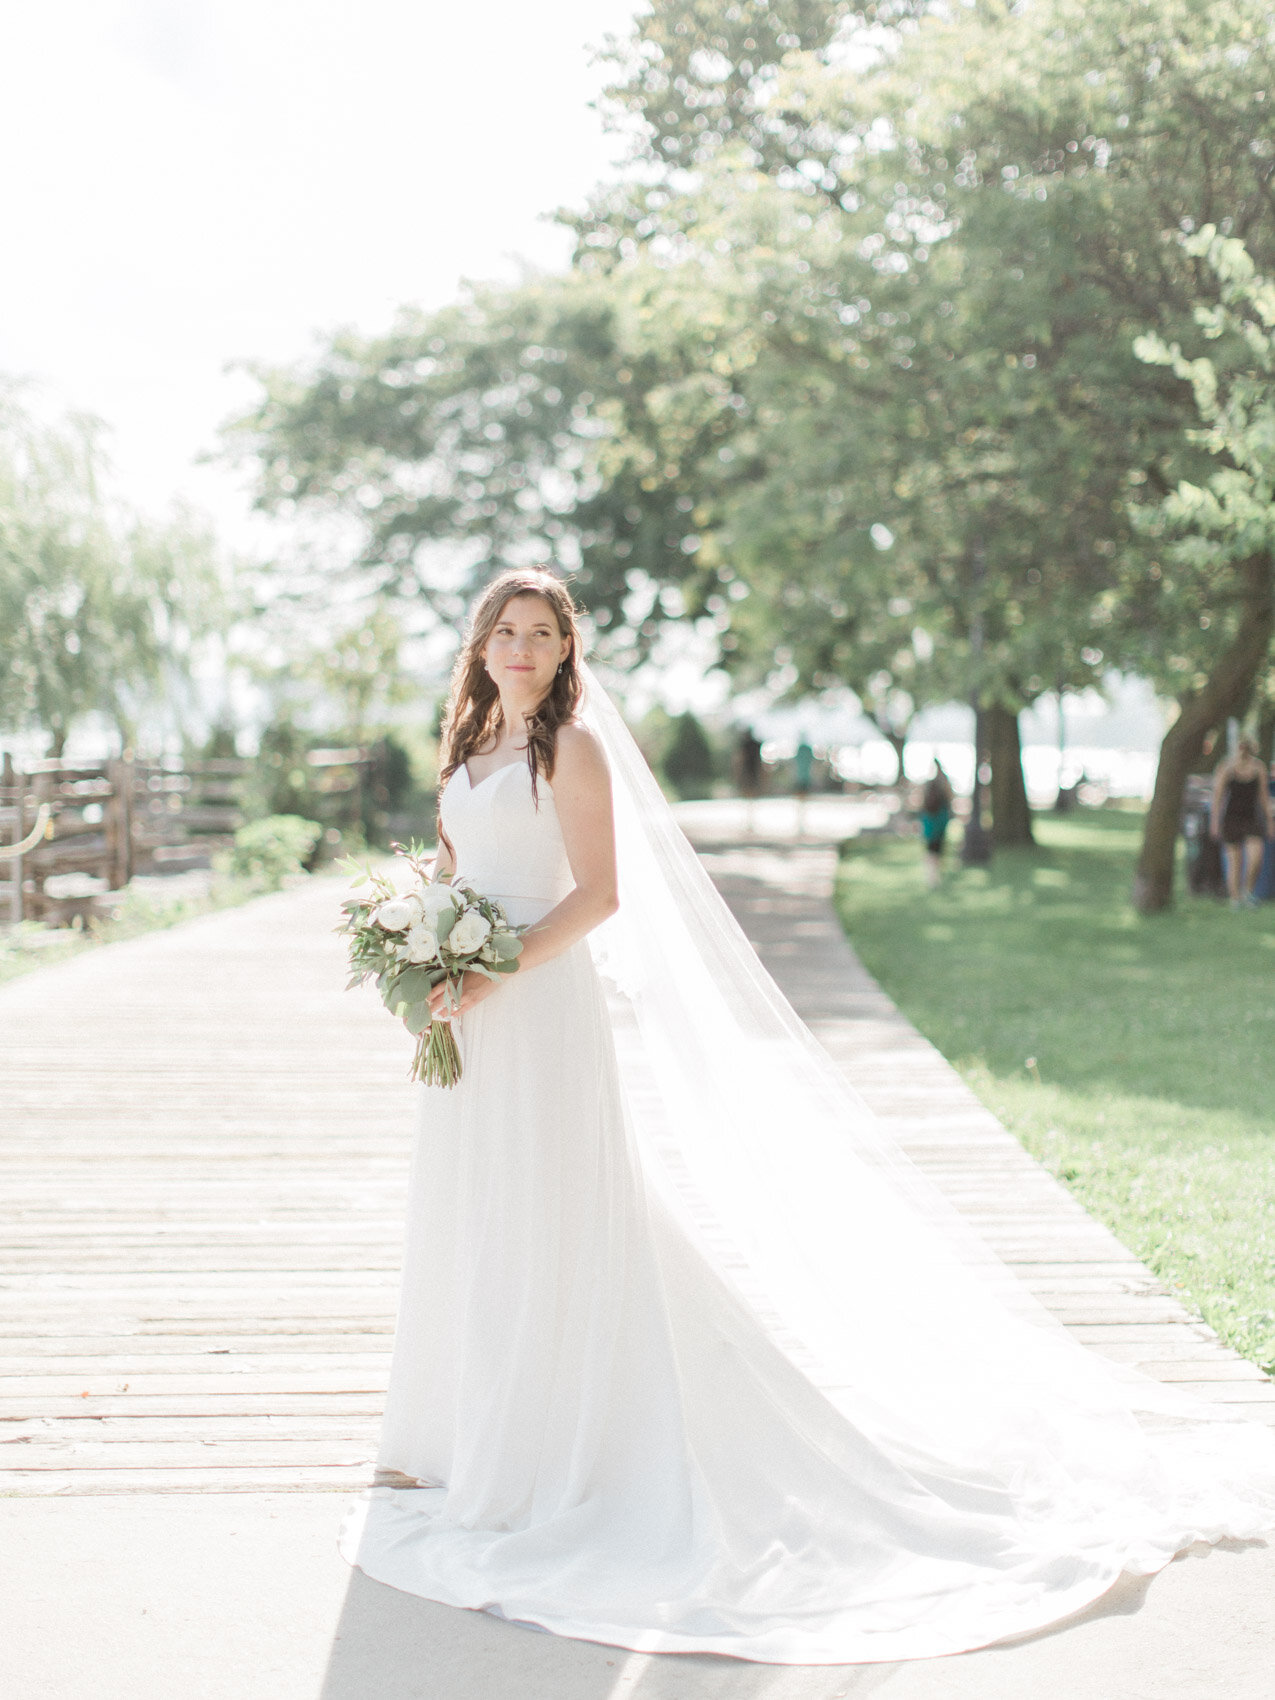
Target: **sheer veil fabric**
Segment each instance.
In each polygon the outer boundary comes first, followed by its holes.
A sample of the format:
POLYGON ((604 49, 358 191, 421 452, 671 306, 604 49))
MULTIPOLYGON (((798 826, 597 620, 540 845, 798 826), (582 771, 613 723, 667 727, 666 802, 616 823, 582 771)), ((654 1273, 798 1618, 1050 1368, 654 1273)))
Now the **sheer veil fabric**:
MULTIPOLYGON (((425 1089, 411 1185, 403 1287, 379 1463, 419 1478, 421 1488, 371 1490, 350 1513, 341 1550, 369 1574, 413 1593, 641 1651, 706 1651, 783 1664, 888 1661, 965 1650, 1061 1620, 1102 1594, 1123 1572, 1151 1573, 1196 1539, 1266 1536, 1275 1526, 1275 1435, 1089 1354, 1037 1305, 885 1135, 771 981, 684 837, 615 707, 588 669, 585 719, 604 745, 614 784, 620 909, 583 944, 505 986, 464 1019, 465 1077, 453 1094, 425 1089)), ((445 791, 442 810, 464 874, 527 920, 546 912, 571 884, 548 784, 536 807, 521 767, 472 786, 461 769, 445 791)))

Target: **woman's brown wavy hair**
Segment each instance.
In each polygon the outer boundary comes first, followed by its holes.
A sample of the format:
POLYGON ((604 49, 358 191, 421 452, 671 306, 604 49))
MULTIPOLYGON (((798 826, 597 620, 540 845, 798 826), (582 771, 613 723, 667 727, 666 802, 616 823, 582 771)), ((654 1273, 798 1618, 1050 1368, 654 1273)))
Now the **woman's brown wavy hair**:
POLYGON ((439 792, 462 764, 502 730, 503 720, 497 687, 484 668, 482 652, 509 600, 521 596, 536 596, 549 603, 561 636, 570 638, 570 647, 549 689, 528 724, 527 762, 530 769, 533 795, 538 803, 537 776, 553 779, 558 730, 576 716, 583 696, 582 649, 577 610, 566 584, 546 568, 506 570, 484 589, 472 611, 466 636, 453 667, 449 697, 443 724, 439 792))

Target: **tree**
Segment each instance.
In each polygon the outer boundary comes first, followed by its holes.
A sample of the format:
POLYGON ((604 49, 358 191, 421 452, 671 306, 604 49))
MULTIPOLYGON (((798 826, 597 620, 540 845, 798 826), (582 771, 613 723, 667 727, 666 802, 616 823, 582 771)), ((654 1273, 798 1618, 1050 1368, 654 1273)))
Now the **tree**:
POLYGON ((744 146, 751 161, 773 176, 809 157, 809 120, 803 99, 790 100, 786 72, 796 56, 822 57, 839 41, 852 21, 870 22, 882 13, 901 20, 912 8, 906 2, 862 8, 841 0, 654 0, 636 21, 632 37, 610 45, 609 57, 619 76, 608 92, 615 114, 636 120, 642 133, 641 156, 673 172, 698 169, 725 148, 744 146))
MULTIPOLYGON (((1134 358, 1139 333, 1186 336, 1200 292, 1199 264, 1165 236, 1211 207, 1228 207, 1259 244, 1275 245, 1268 188, 1275 143, 1266 101, 1272 54, 1255 0, 1206 11, 1188 0, 954 8, 657 0, 616 55, 621 121, 643 127, 642 171, 601 191, 578 217, 574 274, 508 291, 477 291, 445 315, 405 316, 389 339, 338 339, 310 371, 265 375, 266 399, 244 428, 266 468, 263 501, 332 504, 361 528, 361 569, 380 587, 420 589, 449 622, 496 563, 546 556, 572 571, 615 655, 642 656, 667 620, 695 620, 737 676, 797 690, 850 686, 899 738, 893 710, 954 694, 977 703, 993 758, 993 805, 1000 842, 1031 840, 1016 715, 1041 692, 1085 686, 1143 654, 1152 539, 1133 522, 1132 501, 1207 476, 1189 397, 1168 371, 1134 358)), ((1162 599, 1155 617, 1172 622, 1182 610, 1162 599)))
POLYGON ((694 714, 688 711, 674 718, 662 764, 665 777, 683 799, 708 795, 714 772, 713 751, 702 726, 694 714))
POLYGON ((80 418, 44 425, 9 396, 0 407, 0 718, 13 726, 33 724, 50 735, 50 754, 61 755, 73 723, 88 713, 100 713, 115 725, 122 749, 134 745, 143 716, 158 706, 179 703, 189 677, 193 647, 220 622, 226 598, 209 536, 183 515, 166 524, 147 523, 127 514, 107 497, 98 422, 80 418))
MULTIPOLYGON (((1097 482, 1110 518, 1088 530, 1088 544, 1101 550, 1089 618, 1091 652, 1165 676, 1148 649, 1148 617, 1157 623, 1150 649, 1181 655, 1197 648, 1201 617, 1235 638, 1229 667, 1212 654, 1166 746, 1135 888, 1138 905, 1153 909, 1168 899, 1164 878, 1181 800, 1184 761, 1199 757, 1195 719, 1248 692, 1241 680, 1257 662, 1268 594, 1258 564, 1231 590, 1247 613, 1237 624, 1197 605, 1202 586, 1182 599, 1163 593, 1153 531, 1134 523, 1138 498, 1212 481, 1204 467, 1187 395, 1168 391, 1153 364, 1150 383, 1129 369, 1128 353, 1140 329, 1154 325, 1162 340, 1185 336, 1208 282, 1199 263, 1206 250, 1172 239, 1206 220, 1222 219, 1270 263, 1275 262, 1275 204, 1270 197, 1275 126, 1267 101, 1275 60, 1265 10, 1247 0, 1208 9, 1184 0, 1147 0, 1134 5, 1056 3, 935 18, 917 31, 918 53, 900 72, 917 103, 914 189, 936 166, 950 172, 945 203, 959 219, 957 246, 970 247, 976 213, 1008 205, 1013 226, 1029 241, 1054 243, 1065 256, 1033 344, 1036 369, 1049 374, 1058 403, 1048 410, 1053 420, 1087 426, 1102 455, 1097 482), (1085 345, 1084 318, 1105 330, 1107 347, 1085 345), (1065 357, 1077 344, 1086 358, 1078 367, 1065 357)), ((1065 484, 1082 489, 1074 444, 1063 438, 1065 484)), ((1173 501, 1160 515, 1173 524, 1173 501)))
MULTIPOLYGON (((896 469, 886 486, 900 501, 875 510, 931 581, 933 605, 950 614, 938 643, 963 649, 1006 765, 1014 766, 1017 740, 1004 718, 1049 682, 1085 683, 1084 673, 1140 651, 1138 584, 1151 556, 1129 517, 1129 495, 1189 475, 1199 459, 1183 435, 1192 418, 1160 373, 1136 370, 1131 343, 1150 324, 1170 333, 1183 327, 1198 296, 1198 271, 1166 239, 1177 227, 1225 216, 1265 253, 1275 245, 1271 183, 1275 130, 1267 97, 1275 67, 1264 8, 1249 0, 1210 9, 1182 0, 1122 4, 1049 0, 1027 7, 774 8, 768 34, 752 8, 658 0, 639 23, 612 97, 645 125, 653 183, 598 203, 579 229, 594 246, 669 239, 670 184, 690 167, 702 176, 740 160, 807 204, 814 224, 832 218, 864 265, 861 298, 848 300, 858 347, 828 384, 836 406, 880 406, 896 469), (877 27, 875 38, 846 32, 854 19, 877 27)), ((1027 820, 1019 767, 1016 784, 997 784, 999 815, 1027 820)))
POLYGON ((1148 363, 1169 368, 1190 386, 1202 425, 1194 436, 1219 465, 1202 483, 1182 480, 1166 498, 1141 510, 1142 526, 1160 550, 1141 603, 1148 635, 1167 628, 1189 636, 1164 652, 1152 637, 1145 658, 1148 671, 1177 690, 1179 714, 1165 736, 1135 878, 1134 903, 1144 914, 1162 910, 1172 901, 1174 856, 1186 777, 1200 761, 1209 730, 1244 712, 1268 663, 1275 624, 1275 282, 1258 274, 1242 242, 1207 227, 1181 244, 1189 255, 1204 260, 1220 286, 1220 301, 1198 305, 1195 321, 1218 353, 1187 358, 1180 346, 1152 333, 1139 341, 1138 352, 1148 363))
MULTIPOLYGON (((752 605, 754 634, 773 608, 781 645, 805 688, 837 672, 865 697, 898 701, 926 673, 937 648, 957 694, 986 697, 993 722, 1024 705, 1062 673, 1084 685, 1093 675, 1057 614, 1059 530, 1042 519, 1060 513, 1021 462, 1042 387, 1008 374, 1002 337, 1039 310, 1040 291, 1018 289, 1009 320, 990 300, 1007 268, 979 266, 952 237, 949 210, 924 194, 903 206, 898 178, 901 113, 890 106, 895 84, 885 78, 854 106, 841 73, 819 61, 817 50, 831 48, 847 8, 803 11, 801 53, 759 63, 752 9, 728 9, 739 29, 710 35, 707 7, 658 6, 639 26, 643 46, 617 99, 650 120, 653 149, 683 165, 693 160, 706 184, 724 170, 746 196, 759 166, 789 204, 786 289, 761 305, 775 382, 774 480, 761 480, 734 547, 767 554, 743 573, 754 592, 769 568, 771 595, 752 605), (899 539, 890 584, 867 541, 884 528, 899 539), (735 75, 725 66, 731 39, 743 55, 735 75), (867 412, 874 422, 870 441, 854 426, 867 412), (860 515, 855 537, 844 524, 846 512, 860 515), (920 623, 915 644, 902 621, 920 623)), ((998 793, 999 835, 1006 841, 1031 838, 1015 728, 995 741, 999 767, 1013 763, 998 793)), ((623 249, 625 208, 602 203, 581 231, 584 243, 623 249)), ((666 240, 679 208, 662 187, 646 193, 642 230, 657 203, 659 239, 666 240)), ((705 220, 702 195, 682 227, 691 242, 706 242, 705 220)), ((789 8, 781 8, 781 45, 796 47, 789 8)))
POLYGON ((60 432, 39 431, 11 400, 6 400, 0 445, 0 647, 0 717, 12 726, 34 722, 51 735, 53 754, 61 754, 71 720, 99 704, 105 685, 97 655, 83 643, 80 619, 91 588, 103 584, 105 543, 95 511, 96 435, 90 422, 76 419, 60 432))
POLYGON ((386 337, 338 335, 313 363, 289 369, 257 369, 263 399, 228 432, 232 449, 259 467, 259 504, 273 513, 312 509, 338 514, 352 526, 352 549, 335 570, 358 577, 371 593, 423 599, 443 623, 458 626, 475 589, 499 568, 537 560, 571 571, 598 625, 621 630, 647 648, 667 615, 659 593, 695 578, 691 533, 697 463, 731 427, 730 386, 703 367, 703 328, 694 318, 656 317, 649 268, 613 287, 586 274, 536 280, 517 289, 474 289, 458 304, 432 315, 406 310, 386 337))
MULTIPOLYGON (((742 676, 774 666, 799 690, 849 684, 897 738, 884 705, 980 695, 996 722, 1058 683, 1094 683, 1102 655, 1086 656, 1094 597, 1108 585, 1106 532, 1126 523, 1120 456, 1103 452, 1129 435, 1129 404, 1108 424, 1060 420, 1030 342, 1053 278, 1049 268, 1021 268, 1009 279, 953 243, 922 267, 883 273, 845 235, 843 216, 732 168, 706 174, 683 246, 686 254, 727 253, 737 294, 748 279, 749 360, 736 359, 737 429, 721 452, 742 458, 750 472, 707 503, 718 520, 700 539, 699 559, 719 572, 705 607, 720 621, 723 657, 742 676)), ((1030 840, 1015 724, 996 740, 998 832, 1004 842, 1030 840)), ((692 261, 664 268, 665 293, 676 292, 692 261)))
POLYGON ((307 619, 304 640, 297 637, 295 605, 282 599, 266 608, 257 636, 264 641, 250 661, 250 671, 272 701, 275 720, 301 719, 327 737, 365 745, 383 727, 393 709, 410 700, 413 688, 404 664, 405 631, 398 609, 376 600, 342 610, 335 620, 329 607, 307 619))

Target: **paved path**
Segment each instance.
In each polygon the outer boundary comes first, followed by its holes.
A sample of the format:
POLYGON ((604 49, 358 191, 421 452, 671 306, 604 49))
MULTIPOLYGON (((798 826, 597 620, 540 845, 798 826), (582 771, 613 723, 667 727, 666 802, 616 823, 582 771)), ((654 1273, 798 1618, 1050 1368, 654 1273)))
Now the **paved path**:
MULTIPOLYGON (((410 1116, 406 1042, 372 997, 341 992, 340 945, 329 931, 338 890, 327 881, 49 968, 0 990, 0 1373, 0 1557, 17 1610, 0 1644, 0 1692, 34 1700, 168 1699, 175 1667, 191 1700, 536 1700, 682 1700, 956 1696, 1136 1700, 1192 1695, 1267 1700, 1275 1621, 1275 1553, 1210 1553, 1106 1602, 1078 1627, 999 1651, 907 1666, 785 1671, 705 1659, 650 1659, 547 1637, 411 1599, 347 1571, 332 1547, 347 1490, 364 1481, 389 1357, 410 1116)), ((1273 1387, 1219 1346, 1008 1137, 858 967, 825 903, 832 852, 715 845, 708 864, 801 1012, 917 1158, 1068 1323, 1102 1349, 1271 1417, 1273 1387)))

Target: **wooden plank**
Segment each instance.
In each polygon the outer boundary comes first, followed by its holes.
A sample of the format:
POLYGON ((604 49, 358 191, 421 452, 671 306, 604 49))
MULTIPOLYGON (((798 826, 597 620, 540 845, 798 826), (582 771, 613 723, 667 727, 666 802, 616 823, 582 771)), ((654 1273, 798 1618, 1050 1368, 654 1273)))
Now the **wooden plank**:
POLYGON ((1199 1398, 1229 1405, 1240 1404, 1247 1406, 1275 1406, 1275 1384, 1265 1377, 1259 1383, 1207 1379, 1174 1381, 1174 1385, 1180 1390, 1195 1394, 1199 1398))
POLYGON ((1237 1378, 1265 1379, 1261 1370, 1249 1360, 1234 1356, 1215 1358, 1209 1355, 1210 1342, 1193 1336, 1178 1339, 1171 1334, 1168 1338, 1157 1338, 1134 1342, 1122 1341, 1103 1342, 1099 1340, 1089 1343, 1091 1349, 1112 1361, 1139 1365, 1154 1364, 1159 1366, 1155 1372, 1162 1380, 1172 1379, 1171 1368, 1176 1364, 1211 1365, 1220 1373, 1225 1372, 1237 1378))
POLYGON ((29 1419, 63 1418, 71 1420, 129 1416, 171 1418, 229 1415, 307 1416, 315 1412, 341 1418, 363 1416, 380 1417, 383 1396, 381 1390, 340 1395, 326 1388, 299 1393, 263 1392, 201 1388, 182 1396, 129 1391, 128 1395, 65 1396, 0 1394, 0 1423, 29 1419))
MULTIPOLYGON (((221 1318, 202 1327, 184 1326, 180 1334, 164 1331, 161 1324, 148 1325, 152 1331, 129 1334, 128 1355, 130 1360, 157 1354, 219 1354, 288 1353, 329 1354, 388 1350, 393 1322, 387 1318, 375 1326, 364 1324, 338 1331, 330 1319, 318 1318, 280 1321, 272 1330, 260 1317, 240 1319, 221 1318)), ((14 1323, 0 1341, 0 1362, 49 1358, 83 1358, 118 1355, 119 1339, 112 1333, 85 1335, 76 1332, 85 1319, 77 1315, 67 1319, 65 1325, 22 1334, 14 1323)))
POLYGON ((88 1468, 155 1468, 200 1467, 216 1452, 219 1462, 262 1469, 308 1467, 325 1464, 362 1469, 371 1463, 374 1449, 370 1442, 319 1439, 312 1437, 290 1438, 282 1433, 274 1438, 200 1442, 120 1439, 95 1442, 69 1439, 57 1444, 22 1444, 21 1473, 81 1466, 88 1468))
POLYGON ((1188 1382, 1196 1386, 1208 1382, 1227 1382, 1253 1389, 1252 1399, 1263 1402, 1275 1392, 1275 1387, 1258 1366, 1237 1356, 1210 1358, 1162 1358, 1157 1356, 1138 1359, 1142 1372, 1168 1383, 1188 1382))
MULTIPOLYGON (((12 1395, 35 1399, 95 1395, 117 1395, 125 1393, 179 1395, 210 1392, 215 1386, 227 1386, 230 1376, 217 1380, 189 1371, 142 1373, 130 1364, 113 1374, 87 1373, 6 1376, 4 1384, 12 1395)), ((233 1374, 233 1386, 242 1392, 283 1393, 382 1393, 387 1380, 388 1364, 361 1369, 317 1368, 301 1375, 266 1361, 254 1369, 233 1374)))
POLYGON ((1108 1322, 1073 1325, 1071 1331, 1083 1344, 1098 1345, 1113 1342, 1148 1342, 1171 1338, 1189 1339, 1193 1342, 1210 1342, 1217 1338, 1200 1319, 1185 1316, 1169 1323, 1149 1322, 1143 1319, 1131 1324, 1108 1322))
POLYGON ((27 1497, 175 1493, 257 1493, 277 1491, 355 1493, 370 1484, 373 1475, 368 1463, 324 1466, 318 1463, 242 1465, 205 1463, 182 1466, 170 1464, 145 1467, 62 1467, 36 1471, 0 1470, 0 1493, 27 1497))
POLYGON ((375 1450, 380 1414, 356 1415, 310 1409, 277 1416, 270 1413, 207 1413, 166 1416, 151 1413, 83 1415, 76 1417, 14 1417, 0 1420, 0 1456, 8 1460, 17 1454, 7 1449, 22 1447, 24 1467, 33 1467, 27 1459, 63 1448, 77 1450, 140 1445, 187 1446, 229 1443, 253 1447, 285 1442, 288 1446, 309 1442, 332 1443, 349 1450, 375 1450))

